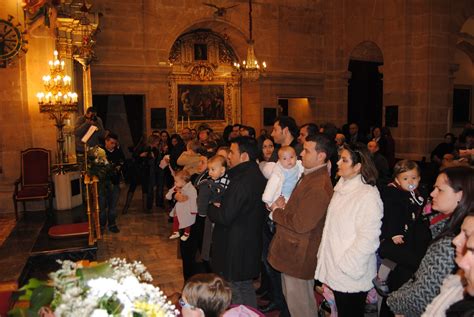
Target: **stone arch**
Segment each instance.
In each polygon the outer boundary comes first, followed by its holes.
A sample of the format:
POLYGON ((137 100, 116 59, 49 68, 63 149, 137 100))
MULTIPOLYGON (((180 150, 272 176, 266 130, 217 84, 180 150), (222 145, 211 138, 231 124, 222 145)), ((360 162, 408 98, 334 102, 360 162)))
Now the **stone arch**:
POLYGON ((349 56, 349 60, 353 60, 373 62, 377 62, 383 64, 384 60, 383 59, 383 55, 382 51, 378 45, 374 42, 370 41, 363 41, 353 48, 349 56))
POLYGON ((453 56, 453 61, 450 65, 450 76, 453 86, 451 98, 453 100, 449 114, 448 128, 447 131, 460 132, 460 125, 465 122, 472 120, 474 111, 474 104, 470 101, 466 102, 466 95, 470 95, 467 99, 472 100, 474 80, 473 70, 474 68, 474 15, 472 15, 464 21, 464 22, 455 33, 455 48, 453 56))
POLYGON ((461 27, 457 37, 456 48, 463 52, 468 56, 474 66, 474 15, 465 21, 465 23, 461 27))
POLYGON ((208 29, 227 38, 231 46, 239 59, 246 54, 247 44, 247 38, 243 30, 231 22, 219 19, 204 19, 195 21, 191 24, 184 27, 175 32, 167 38, 163 44, 169 55, 176 40, 182 35, 197 29, 208 29))

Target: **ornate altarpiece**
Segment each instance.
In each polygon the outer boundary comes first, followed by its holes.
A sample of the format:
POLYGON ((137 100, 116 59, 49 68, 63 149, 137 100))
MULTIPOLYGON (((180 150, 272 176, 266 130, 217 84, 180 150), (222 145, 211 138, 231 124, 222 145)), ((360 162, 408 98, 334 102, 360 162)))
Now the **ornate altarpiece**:
MULTIPOLYGON (((222 131, 226 125, 240 122, 241 114, 241 92, 240 77, 235 71, 233 63, 238 60, 232 48, 225 37, 210 30, 196 30, 182 35, 175 41, 169 56, 169 60, 172 65, 172 71, 169 77, 169 101, 168 126, 176 130, 182 126, 194 128, 203 123, 208 123, 215 131, 222 131), (198 100, 204 100, 210 91, 221 91, 218 87, 223 87, 223 102, 224 114, 217 117, 209 113, 209 106, 214 107, 216 103, 209 100, 207 107, 195 105, 198 101, 196 96, 201 95, 201 90, 203 97, 198 100), (185 95, 182 90, 191 87, 191 94, 185 95), (191 104, 195 107, 187 106, 191 104)), ((219 100, 217 104, 221 106, 221 97, 216 97, 212 100, 219 100)))

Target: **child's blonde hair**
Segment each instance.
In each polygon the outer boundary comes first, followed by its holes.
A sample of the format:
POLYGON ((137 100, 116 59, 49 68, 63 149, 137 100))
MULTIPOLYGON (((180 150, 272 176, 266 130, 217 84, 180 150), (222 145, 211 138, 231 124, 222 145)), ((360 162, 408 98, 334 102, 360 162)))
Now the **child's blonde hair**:
POLYGON ((183 180, 183 181, 187 183, 189 182, 191 178, 191 174, 188 172, 184 170, 180 170, 176 172, 175 171, 174 178, 179 178, 183 180))
POLYGON ((417 172, 420 177, 420 173, 421 175, 420 169, 417 163, 413 161, 409 160, 401 160, 396 163, 393 170, 394 170, 393 175, 394 179, 396 177, 400 174, 411 170, 416 169, 417 172))
POLYGON ((212 157, 208 160, 208 166, 215 164, 219 164, 221 166, 225 168, 227 168, 227 162, 226 158, 221 155, 216 155, 212 157))
POLYGON ((204 316, 209 317, 219 317, 227 309, 231 302, 232 294, 231 288, 227 282, 216 274, 196 274, 189 278, 184 287, 181 295, 186 298, 187 302, 191 305, 202 310, 204 312, 204 316))

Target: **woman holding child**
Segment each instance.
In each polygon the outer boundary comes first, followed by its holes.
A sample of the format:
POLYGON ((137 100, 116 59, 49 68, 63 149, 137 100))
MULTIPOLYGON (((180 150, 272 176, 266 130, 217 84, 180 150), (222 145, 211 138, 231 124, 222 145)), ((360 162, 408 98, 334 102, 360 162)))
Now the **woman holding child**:
POLYGON ((396 315, 413 316, 420 316, 439 292, 444 278, 453 272, 456 267, 454 260, 455 250, 452 244, 453 237, 460 233, 462 223, 468 212, 473 211, 473 192, 474 170, 468 167, 454 167, 443 170, 438 176, 432 194, 432 209, 440 213, 431 219, 431 224, 438 222, 443 225, 440 230, 434 230, 441 226, 431 226, 433 239, 418 269, 411 280, 407 282, 396 291, 390 294, 387 300, 387 304, 396 315))

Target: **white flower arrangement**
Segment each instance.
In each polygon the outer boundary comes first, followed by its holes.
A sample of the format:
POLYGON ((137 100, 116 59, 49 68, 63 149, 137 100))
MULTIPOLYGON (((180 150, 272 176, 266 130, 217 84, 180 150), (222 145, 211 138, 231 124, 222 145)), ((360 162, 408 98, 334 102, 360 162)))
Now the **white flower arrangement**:
POLYGON ((58 261, 62 267, 55 272, 49 274, 51 281, 37 287, 37 294, 50 294, 48 301, 48 295, 42 296, 35 296, 33 291, 30 308, 34 306, 34 310, 41 309, 48 305, 55 317, 78 316, 108 317, 113 316, 134 317, 138 316, 147 317, 174 317, 179 315, 179 311, 167 299, 161 290, 151 284, 152 278, 144 265, 140 262, 127 263, 124 259, 113 258, 108 261, 84 267, 82 262, 77 263, 69 261, 58 261), (33 303, 33 299, 37 299, 41 297, 41 304, 33 303))

